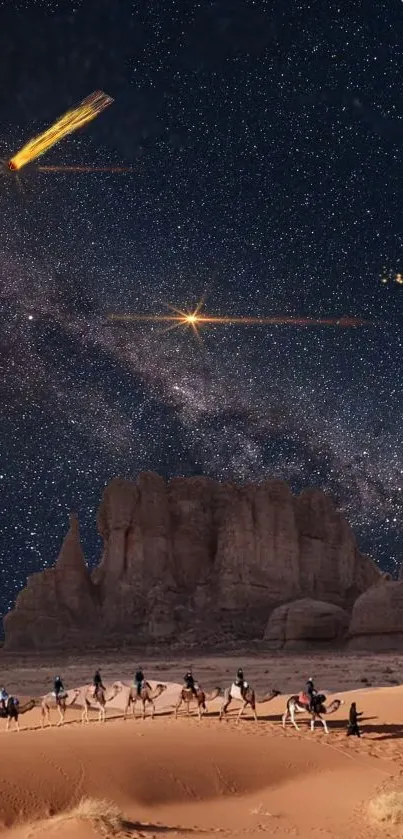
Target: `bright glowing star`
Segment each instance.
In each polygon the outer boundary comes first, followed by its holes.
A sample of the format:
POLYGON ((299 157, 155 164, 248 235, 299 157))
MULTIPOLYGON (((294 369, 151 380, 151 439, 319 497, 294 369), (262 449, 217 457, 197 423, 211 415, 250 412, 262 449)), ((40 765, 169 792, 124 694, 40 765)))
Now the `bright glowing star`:
POLYGON ((85 99, 76 107, 68 111, 46 130, 35 138, 31 140, 15 155, 8 161, 8 168, 13 171, 17 171, 40 156, 66 136, 74 132, 95 118, 112 103, 113 99, 102 91, 96 91, 85 99))

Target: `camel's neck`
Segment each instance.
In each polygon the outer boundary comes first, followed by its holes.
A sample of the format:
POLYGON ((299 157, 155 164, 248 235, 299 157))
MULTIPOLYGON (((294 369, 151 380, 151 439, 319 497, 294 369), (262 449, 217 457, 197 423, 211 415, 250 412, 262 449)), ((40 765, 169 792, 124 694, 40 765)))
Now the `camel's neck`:
POLYGON ((328 714, 330 714, 336 711, 337 711, 340 706, 340 705, 339 701, 335 700, 328 706, 327 713, 328 714))

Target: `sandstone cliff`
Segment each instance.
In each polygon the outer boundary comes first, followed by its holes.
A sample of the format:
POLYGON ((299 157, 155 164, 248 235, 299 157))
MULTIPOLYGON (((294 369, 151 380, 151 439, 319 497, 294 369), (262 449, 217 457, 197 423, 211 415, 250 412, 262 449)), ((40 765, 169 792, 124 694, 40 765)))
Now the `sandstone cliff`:
POLYGON ((354 605, 349 631, 349 638, 348 647, 352 650, 377 650, 382 651, 398 649, 403 649, 403 580, 393 581, 386 575, 359 597, 354 605))
POLYGON ((14 610, 5 617, 6 648, 34 647, 95 643, 97 638, 104 644, 187 637, 192 635, 201 642, 229 634, 239 638, 262 638, 272 609, 296 599, 313 598, 350 611, 355 599, 379 579, 380 573, 374 562, 358 552, 350 527, 322 492, 308 489, 295 499, 286 484, 274 479, 258 485, 240 486, 199 477, 165 481, 153 472, 140 475, 136 483, 116 478, 106 487, 98 514, 98 527, 105 546, 99 566, 90 574, 84 562, 75 518, 54 568, 32 576, 18 598, 14 610))

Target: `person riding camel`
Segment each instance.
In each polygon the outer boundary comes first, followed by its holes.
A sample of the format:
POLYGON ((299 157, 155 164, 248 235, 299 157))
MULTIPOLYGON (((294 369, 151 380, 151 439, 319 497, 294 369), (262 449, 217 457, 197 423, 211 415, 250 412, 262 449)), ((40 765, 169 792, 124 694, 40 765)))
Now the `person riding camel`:
POLYGON ((56 699, 57 700, 59 699, 60 695, 65 693, 65 689, 62 681, 60 676, 56 676, 56 677, 54 681, 54 685, 53 692, 56 699))
POLYGON ((141 667, 139 666, 138 666, 134 679, 134 685, 136 688, 137 694, 139 697, 141 693, 141 689, 143 685, 145 680, 143 672, 141 667))
POLYGON ((196 695, 196 686, 194 678, 192 673, 190 669, 185 675, 184 678, 184 684, 186 689, 191 690, 194 695, 196 695))
POLYGON ((240 690, 242 698, 243 696, 244 698, 245 691, 248 686, 248 684, 245 680, 244 675, 242 668, 239 668, 236 675, 235 684, 240 690))
POLYGON ((3 685, 0 690, 0 707, 5 711, 7 707, 7 703, 9 698, 9 696, 5 687, 3 685))
POLYGON ((105 691, 105 688, 103 684, 102 679, 99 668, 95 673, 93 679, 93 687, 94 685, 93 697, 95 698, 99 689, 100 688, 105 691))
POLYGON ((312 677, 310 677, 306 684, 305 692, 308 699, 309 711, 314 711, 316 702, 317 692, 314 686, 314 682, 312 677))

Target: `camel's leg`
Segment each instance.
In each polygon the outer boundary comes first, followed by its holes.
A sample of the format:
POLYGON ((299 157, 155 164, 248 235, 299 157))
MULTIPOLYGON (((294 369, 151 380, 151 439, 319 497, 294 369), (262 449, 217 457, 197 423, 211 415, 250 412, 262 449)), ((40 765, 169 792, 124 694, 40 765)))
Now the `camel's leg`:
POLYGON ((200 702, 198 702, 198 718, 200 722, 202 718, 202 703, 200 702))
POLYGON ((153 701, 151 701, 151 717, 152 721, 154 719, 155 711, 155 705, 153 701))
POLYGON ((7 715, 6 731, 9 731, 10 730, 10 726, 11 718, 8 716, 7 715))
POLYGON ((312 717, 310 725, 311 731, 312 732, 314 731, 315 723, 315 717, 312 717))
POLYGON ((220 714, 219 718, 221 722, 222 716, 226 714, 229 706, 231 702, 231 697, 230 697, 226 700, 224 700, 220 710, 220 714))
POLYGON ((182 698, 180 698, 175 707, 175 720, 177 717, 178 711, 182 704, 182 698))
POLYGON ((288 721, 288 710, 286 710, 282 717, 282 725, 284 729, 285 729, 287 721, 288 721))
POLYGON ((59 723, 58 721, 57 725, 60 726, 63 724, 64 720, 64 709, 62 709, 60 705, 58 705, 59 719, 59 723))
POLYGON ((146 702, 144 701, 142 701, 142 719, 145 720, 146 714, 146 702))
POLYGON ((244 712, 246 707, 247 707, 247 703, 243 703, 243 704, 239 712, 237 717, 236 724, 238 724, 244 712))
POLYGON ((187 708, 187 716, 191 715, 190 714, 190 702, 188 701, 186 702, 187 708))
POLYGON ((84 704, 81 717, 81 723, 84 724, 89 722, 88 716, 88 712, 86 704, 84 704))
POLYGON ((15 725, 16 731, 20 732, 19 720, 18 715, 15 719, 15 725))
POLYGON ((295 720, 295 712, 291 707, 289 714, 290 712, 290 718, 293 725, 296 730, 299 731, 299 728, 295 720))
POLYGON ((322 724, 324 728, 325 733, 328 734, 329 732, 329 730, 327 725, 326 720, 325 720, 321 717, 319 717, 320 721, 322 724))
POLYGON ((254 718, 255 721, 258 722, 258 719, 256 711, 256 707, 255 703, 252 705, 251 706, 254 718))

